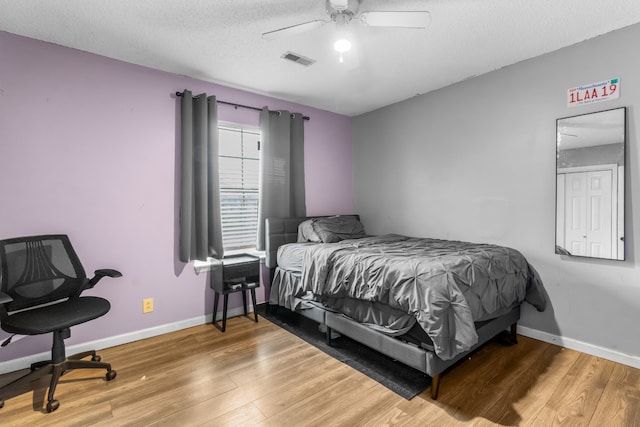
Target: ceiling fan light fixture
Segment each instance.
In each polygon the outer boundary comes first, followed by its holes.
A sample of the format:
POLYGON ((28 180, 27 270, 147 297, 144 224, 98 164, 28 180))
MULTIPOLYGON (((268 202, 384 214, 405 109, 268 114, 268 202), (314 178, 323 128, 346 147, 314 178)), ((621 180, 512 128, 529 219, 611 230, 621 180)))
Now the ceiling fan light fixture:
POLYGON ((336 24, 337 35, 337 39, 334 43, 334 49, 341 54, 339 59, 342 64, 343 61, 343 54, 351 49, 352 45, 349 39, 348 24, 351 19, 352 15, 348 13, 344 12, 338 12, 334 17, 336 24))
POLYGON ((351 43, 348 39, 344 38, 339 38, 334 44, 334 49, 340 54, 339 59, 339 63, 344 63, 343 54, 351 49, 351 43))
POLYGON ((342 53, 349 51, 351 48, 351 43, 348 39, 344 38, 339 38, 334 44, 334 48, 337 52, 342 53))

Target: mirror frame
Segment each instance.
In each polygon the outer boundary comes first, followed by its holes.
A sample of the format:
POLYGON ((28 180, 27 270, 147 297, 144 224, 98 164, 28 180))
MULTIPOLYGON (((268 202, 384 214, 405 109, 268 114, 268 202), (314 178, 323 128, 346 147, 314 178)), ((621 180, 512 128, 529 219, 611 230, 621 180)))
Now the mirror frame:
MULTIPOLYGON (((625 233, 626 229, 625 210, 627 123, 627 107, 619 107, 610 109, 556 119, 556 177, 555 222, 555 254, 577 257, 623 261, 626 257, 625 233), (612 155, 609 161, 591 163, 582 161, 578 166, 572 167, 565 164, 568 154, 565 150, 561 150, 562 137, 565 136, 565 144, 574 137, 583 141, 596 132, 601 131, 612 125, 604 122, 589 122, 588 120, 604 114, 610 115, 619 110, 622 114, 622 159, 616 159, 612 155), (595 213, 604 213, 603 218, 610 218, 612 223, 607 244, 611 246, 610 256, 600 256, 587 253, 589 231, 587 225, 589 214, 589 199, 592 207, 603 206, 595 213), (585 233, 580 239, 584 238, 584 253, 573 254, 565 244, 570 232, 567 223, 569 217, 578 220, 580 231, 585 233), (607 203, 598 204, 598 200, 604 199, 597 197, 597 191, 606 187, 611 180, 611 191, 603 196, 605 201, 611 200, 610 207, 607 211, 607 203), (596 195, 594 199, 590 199, 590 190, 587 183, 606 184, 595 189, 596 195), (574 190, 580 193, 568 202, 566 193, 574 190), (570 174, 574 175, 571 182, 571 188, 567 187, 570 174), (598 172, 604 172, 603 176, 598 176, 598 172), (572 126, 573 131, 567 132, 572 126)), ((618 144, 619 132, 618 124, 614 122, 616 126, 616 135, 612 142, 601 144, 590 143, 571 148, 588 148, 592 146, 602 147, 609 144, 618 144)), ((594 251, 597 246, 597 236, 594 240, 594 251)), ((583 157, 590 157, 583 151, 583 157)))

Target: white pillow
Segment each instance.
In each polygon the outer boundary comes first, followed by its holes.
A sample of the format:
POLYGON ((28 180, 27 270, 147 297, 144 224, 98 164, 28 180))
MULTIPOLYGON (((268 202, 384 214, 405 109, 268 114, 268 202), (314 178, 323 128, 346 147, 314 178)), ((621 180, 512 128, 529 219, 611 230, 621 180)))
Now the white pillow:
POLYGON ((310 220, 306 220, 299 224, 298 229, 298 233, 297 242, 321 242, 320 238, 313 228, 313 219, 308 219, 310 220))

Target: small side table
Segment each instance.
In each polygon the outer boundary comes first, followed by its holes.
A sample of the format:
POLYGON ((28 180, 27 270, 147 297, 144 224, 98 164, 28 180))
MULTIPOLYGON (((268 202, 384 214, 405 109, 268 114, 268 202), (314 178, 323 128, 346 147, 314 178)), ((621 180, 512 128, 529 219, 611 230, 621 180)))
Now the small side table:
POLYGON ((242 292, 244 315, 248 317, 246 290, 250 291, 253 306, 254 316, 254 321, 258 322, 256 302, 255 289, 260 286, 260 262, 259 257, 248 254, 242 254, 223 258, 219 266, 214 266, 210 275, 211 281, 210 285, 214 292, 213 325, 224 333, 226 329, 226 325, 228 301, 229 294, 236 292, 242 292), (217 309, 220 295, 223 295, 223 318, 221 327, 216 321, 217 309))

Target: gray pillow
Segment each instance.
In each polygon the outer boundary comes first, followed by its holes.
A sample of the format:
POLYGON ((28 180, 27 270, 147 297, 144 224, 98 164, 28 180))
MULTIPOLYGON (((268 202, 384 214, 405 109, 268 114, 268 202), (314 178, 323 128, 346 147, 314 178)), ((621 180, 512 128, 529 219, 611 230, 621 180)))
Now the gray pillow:
POLYGON ((344 216, 340 215, 338 216, 323 218, 316 218, 312 220, 312 227, 323 243, 331 243, 340 241, 346 239, 352 239, 366 237, 364 226, 353 216, 347 215, 344 216))

